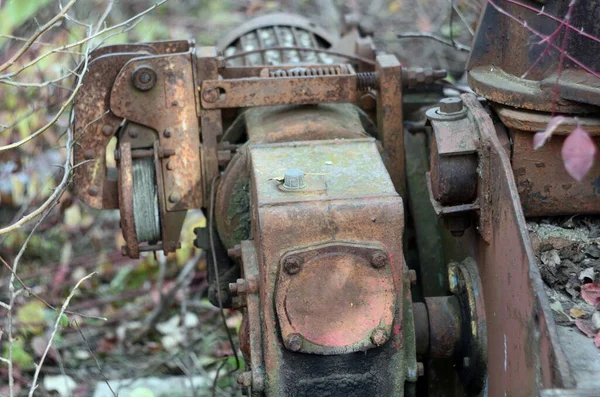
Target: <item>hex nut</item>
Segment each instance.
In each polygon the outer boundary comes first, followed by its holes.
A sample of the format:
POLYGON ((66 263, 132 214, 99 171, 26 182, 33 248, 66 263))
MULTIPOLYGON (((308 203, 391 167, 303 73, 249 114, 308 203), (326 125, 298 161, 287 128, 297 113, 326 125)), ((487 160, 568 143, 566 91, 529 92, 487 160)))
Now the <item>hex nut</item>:
POLYGON ((295 255, 290 255, 284 259, 284 264, 283 262, 284 269, 287 273, 291 275, 296 274, 301 270, 302 263, 302 259, 299 257, 295 255))
POLYGON ((135 88, 141 91, 147 91, 151 89, 155 86, 157 79, 157 75, 153 68, 146 65, 142 65, 135 69, 132 75, 132 82, 135 88))
POLYGON ((374 345, 379 346, 383 345, 387 340, 387 336, 385 331, 381 328, 377 328, 372 332, 371 336, 371 340, 374 345))
POLYGON ((295 352, 299 351, 302 347, 303 341, 303 337, 298 334, 292 334, 287 337, 286 342, 285 344, 288 349, 295 352))

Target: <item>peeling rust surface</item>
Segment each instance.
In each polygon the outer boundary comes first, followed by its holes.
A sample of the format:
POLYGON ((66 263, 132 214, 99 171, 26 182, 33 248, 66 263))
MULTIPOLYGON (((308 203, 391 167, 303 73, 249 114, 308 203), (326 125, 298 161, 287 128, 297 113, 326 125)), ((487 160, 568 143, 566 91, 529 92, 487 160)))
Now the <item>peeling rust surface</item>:
POLYGON ((174 155, 162 160, 165 196, 169 198, 166 203, 167 211, 176 211, 202 207, 199 142, 198 133, 199 127, 195 109, 195 92, 192 84, 193 74, 191 58, 192 54, 188 53, 142 57, 131 60, 122 68, 113 85, 110 102, 112 112, 119 117, 153 128, 158 133, 161 149, 174 151, 174 155), (132 77, 136 69, 141 66, 152 68, 157 74, 157 83, 151 90, 141 91, 135 88, 132 82, 132 77))

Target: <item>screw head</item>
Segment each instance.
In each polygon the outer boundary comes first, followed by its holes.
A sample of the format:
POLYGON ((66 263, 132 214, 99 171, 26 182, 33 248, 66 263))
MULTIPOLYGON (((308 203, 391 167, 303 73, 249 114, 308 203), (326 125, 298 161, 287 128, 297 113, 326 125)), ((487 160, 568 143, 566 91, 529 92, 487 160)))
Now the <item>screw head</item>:
POLYGON ((302 262, 301 258, 295 255, 292 255, 285 258, 283 265, 286 272, 291 275, 298 273, 301 270, 302 262))
POLYGON ((389 257, 386 253, 382 252, 376 252, 372 255, 371 260, 371 265, 375 268, 382 268, 389 264, 389 257))
POLYGON ((303 342, 303 337, 298 334, 292 334, 287 337, 286 342, 285 344, 288 349, 295 352, 300 350, 302 346, 303 342))
POLYGON ((449 98, 445 98, 440 101, 440 112, 448 114, 451 113, 455 113, 460 112, 463 108, 463 102, 461 98, 457 97, 453 97, 449 98))
POLYGON ((378 328, 372 332, 371 336, 371 340, 374 345, 379 346, 383 345, 386 342, 387 338, 386 332, 382 329, 378 328))

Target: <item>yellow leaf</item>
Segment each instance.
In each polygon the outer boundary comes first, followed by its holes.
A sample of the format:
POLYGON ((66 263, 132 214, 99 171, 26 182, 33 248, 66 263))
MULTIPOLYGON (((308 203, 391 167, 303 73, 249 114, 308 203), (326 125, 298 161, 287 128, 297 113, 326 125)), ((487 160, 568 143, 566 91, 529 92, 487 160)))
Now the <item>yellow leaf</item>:
POLYGON ((572 307, 569 311, 571 317, 576 318, 580 318, 585 316, 586 314, 585 312, 575 307, 572 307))

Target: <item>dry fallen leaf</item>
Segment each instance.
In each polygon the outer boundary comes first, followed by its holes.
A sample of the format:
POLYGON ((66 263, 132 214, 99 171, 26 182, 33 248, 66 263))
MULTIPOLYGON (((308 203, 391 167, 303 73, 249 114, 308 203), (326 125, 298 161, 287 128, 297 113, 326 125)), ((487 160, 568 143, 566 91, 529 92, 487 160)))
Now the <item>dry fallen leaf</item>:
POLYGON ((581 285, 581 293, 584 300, 588 303, 592 305, 597 306, 600 302, 600 284, 591 283, 581 285))
POLYGON ((593 166, 594 160, 597 150, 594 142, 586 131, 579 126, 568 135, 564 142, 561 153, 565 168, 570 175, 579 182, 581 182, 593 166))
POLYGON ((569 313, 572 318, 576 318, 576 319, 584 317, 586 314, 587 313, 578 308, 574 307, 572 307, 569 311, 569 313))

